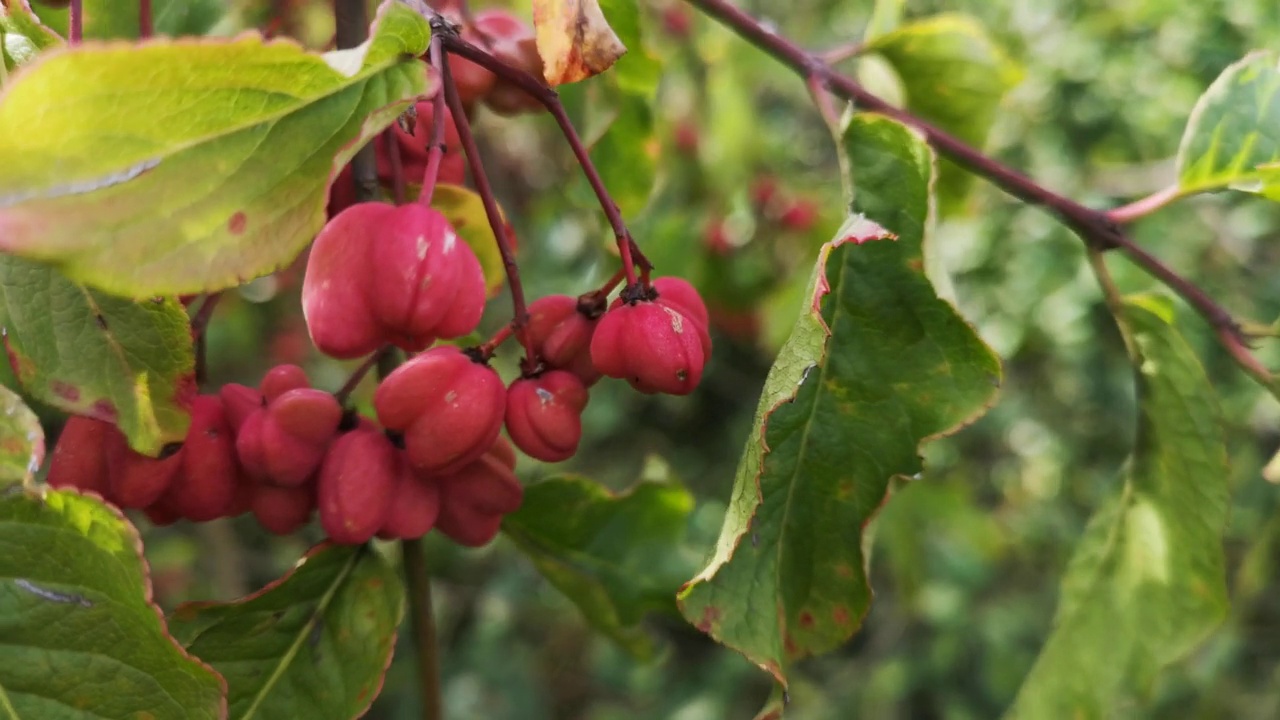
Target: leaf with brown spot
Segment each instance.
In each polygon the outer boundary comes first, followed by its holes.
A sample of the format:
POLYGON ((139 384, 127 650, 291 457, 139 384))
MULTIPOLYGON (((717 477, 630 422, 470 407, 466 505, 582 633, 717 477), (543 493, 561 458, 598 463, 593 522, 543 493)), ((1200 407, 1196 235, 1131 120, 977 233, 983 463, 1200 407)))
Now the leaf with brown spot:
POLYGON ((42 464, 45 453, 45 442, 43 430, 38 418, 18 395, 8 388, 0 386, 0 487, 29 481, 42 464))
POLYGON ((579 81, 600 73, 611 67, 627 50, 608 22, 596 0, 533 0, 533 15, 538 52, 542 59, 545 79, 552 86, 579 81))

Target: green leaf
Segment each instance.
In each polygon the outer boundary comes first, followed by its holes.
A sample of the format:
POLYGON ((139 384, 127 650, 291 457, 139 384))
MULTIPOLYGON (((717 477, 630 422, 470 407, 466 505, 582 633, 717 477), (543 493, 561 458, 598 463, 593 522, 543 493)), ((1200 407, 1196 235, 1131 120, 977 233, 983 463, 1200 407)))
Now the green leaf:
POLYGON ((0 715, 21 720, 84 720, 156 718, 225 718, 225 683, 214 671, 185 652, 167 632, 159 610, 151 601, 151 586, 137 531, 116 511, 94 498, 48 489, 27 489, 0 495, 0 661, 0 715))
POLYGON ((921 473, 920 443, 952 431, 984 412, 1000 381, 999 361, 948 303, 939 299, 923 273, 922 244, 932 166, 930 153, 922 141, 903 126, 878 116, 855 116, 842 139, 859 173, 859 194, 853 207, 869 216, 853 215, 822 250, 794 329, 769 374, 736 477, 732 501, 712 561, 680 593, 681 610, 690 622, 767 670, 785 685, 788 661, 835 648, 855 632, 870 603, 862 530, 886 498, 891 478, 921 473), (890 224, 898 233, 896 242, 876 223, 890 224))
POLYGON ((647 206, 655 185, 657 164, 655 141, 654 119, 650 100, 640 95, 619 90, 603 92, 602 106, 610 108, 615 115, 608 124, 608 128, 590 148, 590 155, 612 197, 626 216, 636 216, 647 206))
MULTIPOLYGON (((975 147, 983 147, 1004 94, 1021 80, 1022 71, 989 36, 978 20, 963 14, 942 14, 908 24, 868 40, 864 52, 879 54, 891 64, 901 81, 908 109, 975 147)), ((962 195, 971 180, 970 174, 946 160, 940 167, 939 191, 945 201, 954 201, 962 195)))
POLYGON ((122 295, 144 297, 222 289, 290 263, 323 225, 327 185, 360 146, 393 121, 428 86, 423 64, 415 58, 426 49, 430 31, 425 20, 404 4, 392 1, 383 6, 369 42, 353 50, 314 55, 286 41, 264 42, 253 34, 230 40, 152 41, 139 45, 87 45, 47 54, 12 80, 0 102, 0 249, 59 264, 72 279, 122 295))
MULTIPOLYGON (((63 41, 54 31, 44 25, 32 10, 26 6, 24 0, 16 0, 7 6, 0 2, 0 59, 3 63, 2 71, 11 71, 31 60, 41 51, 62 45, 63 41)), ((0 86, 3 86, 4 74, 0 72, 0 86)))
POLYGON ((174 634, 188 650, 218 669, 228 681, 229 717, 233 720, 294 718, 346 720, 361 716, 379 693, 404 612, 404 597, 398 577, 388 563, 366 546, 342 546, 325 544, 312 549, 290 573, 250 596, 233 603, 189 603, 178 607, 169 619, 174 634))
POLYGON ((1201 96, 1193 110, 1184 134, 1177 158, 1180 190, 1188 194, 1227 188, 1259 194, 1280 202, 1280 135, 1276 129, 1280 124, 1280 51, 1258 51, 1250 54, 1226 69, 1201 96))
POLYGON ((503 530, 531 559, 540 572, 581 609, 590 624, 639 657, 651 657, 654 645, 639 625, 646 612, 657 610, 674 610, 673 596, 690 568, 672 560, 680 555, 680 545, 694 501, 687 489, 669 482, 643 481, 619 496, 587 478, 567 476, 554 478, 527 487, 522 508, 504 519, 503 530))
POLYGON ((45 442, 43 429, 37 416, 16 393, 6 387, 0 387, 0 488, 14 484, 28 482, 41 465, 45 454, 45 442))
POLYGON ((600 7, 613 31, 627 49, 626 53, 618 59, 605 75, 626 93, 638 95, 649 100, 654 99, 662 73, 662 62, 648 51, 642 38, 640 4, 634 0, 600 0, 600 7))
POLYGON ((117 424, 137 451, 155 456, 164 444, 183 440, 189 423, 189 405, 197 390, 194 377, 194 356, 187 314, 175 299, 159 299, 136 302, 90 290, 69 280, 47 266, 0 253, 0 329, 11 365, 22 387, 33 397, 70 413, 90 416, 117 424))
POLYGON ((1139 408, 1137 446, 1123 488, 1090 520, 1065 575, 1053 631, 1019 693, 1008 718, 1101 718, 1131 716, 1161 668, 1187 655, 1227 614, 1223 540, 1229 497, 1227 456, 1215 393, 1191 348, 1175 330, 1169 302, 1147 296, 1126 302, 1123 325, 1139 356, 1134 360, 1139 408))
POLYGON ((489 292, 494 293, 506 283, 506 270, 481 198, 477 192, 465 187, 442 183, 435 186, 430 205, 445 215, 458 234, 473 250, 481 263, 489 292))
MULTIPOLYGON (((165 36, 197 36, 207 34, 227 12, 229 3, 224 0, 152 0, 152 21, 155 34, 165 36)), ((116 0, 83 0, 84 14, 83 35, 84 39, 136 39, 140 36, 139 3, 116 0)), ((36 9, 41 18, 59 33, 66 36, 68 29, 68 10, 64 8, 53 8, 37 3, 36 9)))

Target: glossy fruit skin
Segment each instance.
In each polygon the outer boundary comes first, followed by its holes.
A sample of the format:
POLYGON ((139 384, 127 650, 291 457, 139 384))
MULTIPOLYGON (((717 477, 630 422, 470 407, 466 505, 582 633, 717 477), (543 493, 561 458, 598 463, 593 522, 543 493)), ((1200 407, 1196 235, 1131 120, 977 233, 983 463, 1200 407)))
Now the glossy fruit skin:
POLYGON ((266 403, 271 403, 279 396, 291 390, 310 387, 310 382, 303 368, 292 364, 280 364, 270 369, 264 376, 259 386, 259 390, 266 403))
POLYGON ((312 340, 321 351, 338 358, 354 358, 370 354, 385 343, 393 343, 409 351, 421 351, 440 338, 456 337, 474 331, 487 298, 483 270, 471 249, 440 212, 416 203, 398 206, 381 203, 363 203, 351 207, 330 221, 317 237, 308 262, 302 293, 303 309, 312 340))
POLYGON ((224 412, 223 404, 217 395, 200 395, 193 400, 192 421, 181 453, 182 459, 181 472, 158 503, 180 517, 197 522, 203 522, 227 515, 231 509, 239 479, 239 469, 235 455, 234 434, 224 412))
POLYGON ((105 498, 109 495, 107 453, 108 444, 119 432, 115 426, 106 422, 82 416, 70 416, 65 423, 51 457, 46 482, 53 488, 76 488, 97 493, 105 498))
POLYGON ((571 372, 554 370, 533 378, 524 378, 514 381, 508 390, 505 424, 512 442, 523 452, 533 458, 547 462, 560 462, 569 458, 576 452, 582 434, 581 413, 588 401, 587 389, 578 377, 571 372))
POLYGON ((518 509, 523 499, 523 489, 513 471, 515 454, 505 441, 500 438, 486 454, 456 473, 439 478, 441 502, 436 528, 459 544, 470 547, 480 547, 491 541, 500 529, 502 517, 518 509))
POLYGON ((383 219, 396 209, 387 203, 368 202, 353 205, 332 218, 319 233, 310 251, 302 291, 302 306, 311 341, 322 352, 338 359, 352 359, 373 353, 383 343, 383 334, 374 317, 367 298, 367 286, 370 281, 369 254, 378 240, 377 233, 383 219))
MULTIPOLYGON (((514 66, 541 80, 543 76, 543 64, 537 48, 533 26, 504 9, 488 9, 475 14, 475 30, 487 40, 491 53, 506 64, 514 66)), ((484 99, 485 104, 497 114, 511 115, 538 110, 542 107, 540 103, 517 85, 498 79, 484 99)))
POLYGON ((709 325, 709 314, 707 306, 696 289, 685 279, 673 276, 656 277, 652 282, 652 288, 656 295, 655 300, 679 309, 688 317, 698 322, 705 328, 709 325))
POLYGON ((439 513, 441 500, 439 484, 436 479, 415 474, 401 454, 398 463, 396 484, 392 492, 394 498, 384 522, 377 536, 389 539, 415 539, 427 534, 434 526, 439 513))
POLYGON ((182 469, 182 451, 163 458, 153 458, 139 454, 128 447, 122 436, 120 442, 108 448, 108 458, 110 497, 119 507, 131 509, 143 509, 159 500, 169 488, 182 469))
POLYGON ((600 380, 601 374, 591 362, 590 344, 600 316, 592 317, 580 310, 578 299, 567 295, 550 295, 536 300, 528 306, 530 318, 527 328, 537 353, 550 368, 572 371, 585 385, 589 386, 600 380))
POLYGON ((397 449, 381 431, 367 427, 359 427, 340 436, 331 444, 322 464, 316 487, 317 506, 322 527, 333 541, 342 544, 359 544, 372 539, 386 521, 393 501, 400 470, 397 449))
POLYGON ((309 521, 315 506, 314 487, 294 487, 288 488, 265 485, 258 485, 253 488, 249 501, 250 509, 258 523, 269 532, 278 535, 286 535, 295 532, 309 521))
POLYGON ((416 356, 392 372, 379 386, 374 396, 374 405, 380 422, 386 428, 403 434, 406 457, 417 472, 446 474, 460 469, 481 456, 497 437, 501 427, 505 406, 505 388, 498 374, 485 364, 477 362, 455 346, 439 346, 416 356))
POLYGON ((689 317, 680 309, 661 302, 643 301, 624 302, 611 308, 601 320, 593 336, 591 354, 595 367, 606 376, 625 379, 637 390, 647 394, 659 392, 682 396, 693 391, 700 382, 710 340, 704 325, 689 317))
POLYGON ((229 383, 221 387, 218 394, 222 402, 225 415, 234 432, 238 433, 249 416, 257 410, 265 406, 265 399, 258 390, 241 384, 229 383))

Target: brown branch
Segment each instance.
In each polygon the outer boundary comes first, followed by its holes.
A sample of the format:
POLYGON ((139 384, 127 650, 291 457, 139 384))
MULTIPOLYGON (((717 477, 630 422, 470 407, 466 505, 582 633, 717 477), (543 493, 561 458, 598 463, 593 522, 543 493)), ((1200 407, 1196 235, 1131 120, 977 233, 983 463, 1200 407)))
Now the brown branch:
MULTIPOLYGON (((338 49, 356 48, 368 38, 369 19, 365 2, 361 0, 334 0, 335 44, 338 49)), ((357 202, 371 201, 379 196, 375 149, 372 143, 367 143, 354 155, 351 164, 357 202)))
POLYGON ((639 265, 646 278, 652 266, 639 250, 623 220, 620 209, 609 193, 584 144, 573 125, 559 98, 558 93, 538 78, 518 68, 508 65, 484 50, 464 40, 449 25, 437 35, 449 53, 471 61, 492 72, 500 78, 517 86, 539 101, 555 119, 595 195, 614 233, 628 284, 634 284, 636 278, 633 265, 639 265))
POLYGON ((418 657, 419 680, 423 702, 422 720, 443 720, 443 708, 440 677, 439 646, 433 608, 431 587, 421 538, 401 541, 402 559, 409 605, 410 622, 418 657))
POLYGON ((959 139, 907 111, 897 108, 868 91, 853 79, 834 70, 819 56, 810 53, 765 24, 725 0, 685 0, 722 23, 746 40, 789 67, 811 83, 820 83, 834 94, 857 104, 860 109, 874 111, 915 129, 939 153, 994 184, 1021 201, 1045 208, 1055 215, 1090 247, 1101 251, 1117 249, 1130 260, 1178 294, 1208 322, 1231 355, 1248 372, 1256 377, 1266 370, 1247 350, 1247 337, 1238 321, 1202 289, 1135 244, 1106 212, 1090 208, 1045 187, 1014 169, 988 156, 959 139))

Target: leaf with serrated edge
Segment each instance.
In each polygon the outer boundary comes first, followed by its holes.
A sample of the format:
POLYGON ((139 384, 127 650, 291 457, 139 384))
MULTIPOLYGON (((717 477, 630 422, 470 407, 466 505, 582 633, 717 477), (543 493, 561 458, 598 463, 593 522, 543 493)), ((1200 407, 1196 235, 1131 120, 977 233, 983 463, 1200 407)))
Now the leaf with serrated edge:
POLYGON ((1259 194, 1272 200, 1280 201, 1280 133, 1276 130, 1280 125, 1280 51, 1253 52, 1226 69, 1201 96, 1191 114, 1177 157, 1179 189, 1184 195, 1227 188, 1259 194))
POLYGON ((28 482, 43 463, 45 452, 45 441, 43 429, 38 418, 25 403, 21 397, 8 388, 0 387, 0 489, 12 484, 28 482))
MULTIPOLYGON (((908 109, 978 148, 984 144, 1004 94, 1021 80, 1022 71, 991 38, 979 21, 967 15, 946 13, 903 25, 893 31, 868 39, 863 52, 879 54, 891 64, 902 83, 908 109)), ((938 187, 949 200, 959 197, 971 181, 971 174, 947 161, 942 163, 938 187)))
POLYGON ((627 50, 609 24, 596 0, 533 0, 533 18, 538 55, 542 58, 544 78, 553 86, 579 81, 600 73, 612 66, 627 50))
POLYGON ((564 475, 528 486, 521 509, 503 519, 503 532, 531 559, 542 575, 578 606, 590 624, 640 658, 652 655, 652 642, 638 625, 647 611, 673 608, 672 595, 687 575, 673 569, 672 558, 678 556, 688 517, 695 501, 685 488, 670 482, 641 482, 619 496, 585 478, 564 475))
POLYGON ((187 313, 176 300, 134 301, 90 290, 69 280, 47 266, 0 253, 0 334, 16 377, 30 395, 70 413, 85 415, 117 424, 138 451, 155 456, 164 444, 183 440, 189 423, 189 406, 197 391, 194 375, 194 356, 187 313))
POLYGON ((122 295, 145 297, 222 289, 288 264, 323 226, 327 185, 360 146, 390 123, 428 88, 424 64, 414 58, 426 49, 430 31, 425 19, 402 3, 390 0, 382 7, 370 40, 358 48, 319 55, 307 53, 295 44, 247 35, 231 40, 154 40, 135 45, 90 43, 46 54, 14 75, 0 100, 0 249, 59 264, 71 278, 122 295))
POLYGON ((1091 518, 1066 572, 1053 631, 1006 718, 1099 718, 1132 715, 1161 668, 1187 655, 1228 613, 1223 539, 1229 499, 1229 466, 1216 396, 1195 354, 1174 328, 1171 303, 1159 297, 1136 297, 1125 303, 1123 326, 1139 356, 1134 360, 1139 410, 1136 450, 1123 487, 1091 518))
POLYGON ((836 648, 855 632, 871 601, 862 546, 863 529, 885 499, 891 478, 920 473, 919 445, 954 430, 985 412, 999 385, 1000 363, 949 304, 939 299, 923 273, 923 238, 933 157, 919 136, 884 117, 859 115, 852 118, 842 141, 859 171, 855 209, 869 214, 852 216, 821 252, 796 326, 769 374, 737 474, 731 506, 711 563, 680 592, 682 611, 690 622, 767 670, 785 685, 787 661, 836 648), (896 242, 878 224, 896 223, 896 242))
POLYGON ((92 495, 33 488, 0 495, 0 653, 0 715, 21 720, 135 720, 139 718, 226 718, 225 684, 218 674, 183 650, 166 629, 160 611, 152 602, 150 577, 137 532, 120 513, 92 495))
POLYGON ((177 608, 170 616, 171 630, 186 648, 224 674, 228 684, 228 700, 231 720, 299 718, 310 720, 345 720, 362 716, 379 693, 393 651, 397 630, 404 613, 404 597, 398 577, 386 561, 368 547, 325 544, 312 549, 291 572, 252 595, 232 603, 188 603, 177 608))

